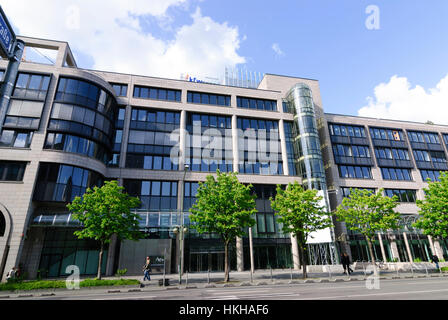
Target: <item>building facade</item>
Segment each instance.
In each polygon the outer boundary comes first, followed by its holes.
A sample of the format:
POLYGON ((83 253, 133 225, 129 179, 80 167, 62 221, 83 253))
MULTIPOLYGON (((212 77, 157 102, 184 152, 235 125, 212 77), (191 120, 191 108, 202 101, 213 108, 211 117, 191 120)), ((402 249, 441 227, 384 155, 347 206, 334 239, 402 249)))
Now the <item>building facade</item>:
MULTIPOLYGON (((49 65, 22 60, 0 138, 0 273, 3 279, 10 268, 17 265, 32 278, 65 276, 67 266, 77 265, 82 275, 95 275, 98 263, 98 244, 93 241, 75 239, 73 233, 79 226, 65 206, 89 187, 102 185, 105 180, 118 180, 128 193, 141 199, 141 208, 134 208, 140 215, 140 227, 146 237, 138 242, 113 240, 108 247, 103 271, 110 275, 118 269, 128 268, 128 274, 139 274, 146 255, 151 256, 156 267, 164 262, 167 272, 178 272, 181 259, 185 270, 192 272, 223 270, 224 247, 216 235, 199 235, 191 228, 188 216, 200 182, 218 169, 223 172, 237 172, 240 182, 252 185, 257 198, 256 225, 248 230, 248 237, 237 239, 231 253, 231 267, 238 270, 298 267, 297 245, 291 235, 283 233, 268 199, 275 196, 275 187, 297 181, 306 187, 318 189, 323 196, 329 212, 334 210, 351 188, 385 189, 387 195, 397 194, 400 199, 399 211, 403 216, 403 229, 379 235, 374 251, 379 260, 397 261, 428 260, 431 252, 446 258, 447 241, 431 239, 412 229, 410 224, 418 214, 414 199, 423 199, 426 176, 436 180, 440 170, 448 170, 446 158, 448 138, 448 127, 414 123, 324 114, 318 80, 266 74, 256 89, 79 69, 67 43, 21 37, 27 47, 45 48, 57 51, 56 61, 49 65), (180 240, 174 229, 186 225, 183 254, 179 254, 180 240)), ((370 259, 363 239, 336 222, 334 230, 325 230, 309 243, 309 264, 338 264, 340 251, 348 251, 354 260, 370 259)), ((1 60, 0 68, 5 70, 9 62, 1 60)))

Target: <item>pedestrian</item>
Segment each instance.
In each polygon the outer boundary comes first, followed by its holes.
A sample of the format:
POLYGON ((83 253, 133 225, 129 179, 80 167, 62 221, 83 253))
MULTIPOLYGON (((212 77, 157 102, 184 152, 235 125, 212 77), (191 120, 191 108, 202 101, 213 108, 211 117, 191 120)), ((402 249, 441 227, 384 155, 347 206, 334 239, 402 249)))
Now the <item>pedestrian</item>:
POLYGON ((144 276, 143 281, 145 281, 147 279, 149 281, 151 280, 150 277, 151 261, 149 256, 147 256, 145 264, 143 267, 144 276))
POLYGON ((341 262, 343 266, 344 270, 344 274, 346 274, 350 275, 353 271, 350 267, 350 259, 347 253, 345 251, 341 256, 341 262))
POLYGON ((10 282, 15 280, 16 276, 16 268, 14 267, 7 273, 6 278, 7 282, 10 282))
POLYGON ((436 264, 436 268, 439 269, 439 260, 437 256, 436 255, 432 255, 431 260, 432 262, 436 264))

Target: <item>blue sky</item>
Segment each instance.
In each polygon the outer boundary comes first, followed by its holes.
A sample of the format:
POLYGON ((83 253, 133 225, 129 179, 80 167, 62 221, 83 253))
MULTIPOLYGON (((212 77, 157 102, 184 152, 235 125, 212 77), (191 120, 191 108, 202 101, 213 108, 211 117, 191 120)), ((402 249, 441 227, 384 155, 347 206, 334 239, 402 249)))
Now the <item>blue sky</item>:
POLYGON ((71 3, 54 0, 0 0, 1 4, 19 34, 68 41, 78 60, 78 67, 177 78, 182 73, 193 73, 202 76, 214 76, 222 72, 225 65, 244 65, 248 70, 265 73, 282 74, 319 80, 325 112, 420 121, 431 120, 437 123, 448 123, 448 42, 446 38, 448 27, 448 0, 421 1, 413 0, 279 0, 275 1, 231 0, 137 0, 125 2, 120 0, 99 1, 75 0, 71 3), (365 10, 370 5, 376 5, 379 10, 379 30, 368 30, 365 24, 370 15, 365 10), (275 43, 277 52, 273 48, 275 43))
POLYGON ((212 16, 217 20, 226 20, 232 25, 237 25, 241 34, 248 37, 241 45, 240 54, 248 58, 248 69, 257 71, 311 78, 320 81, 322 98, 325 110, 332 113, 354 114, 366 104, 366 96, 373 96, 373 90, 378 83, 387 82, 394 75, 407 77, 414 85, 419 84, 426 88, 433 88, 448 72, 448 1, 418 1, 414 0, 398 1, 358 1, 349 0, 289 1, 285 0, 264 2, 263 6, 254 1, 241 1, 227 0, 225 6, 218 4, 222 1, 205 1, 201 6, 203 14, 212 16), (380 10, 380 30, 368 30, 364 24, 369 15, 365 13, 366 7, 375 3, 380 10), (277 57, 271 48, 272 43, 278 43, 285 55, 277 57))

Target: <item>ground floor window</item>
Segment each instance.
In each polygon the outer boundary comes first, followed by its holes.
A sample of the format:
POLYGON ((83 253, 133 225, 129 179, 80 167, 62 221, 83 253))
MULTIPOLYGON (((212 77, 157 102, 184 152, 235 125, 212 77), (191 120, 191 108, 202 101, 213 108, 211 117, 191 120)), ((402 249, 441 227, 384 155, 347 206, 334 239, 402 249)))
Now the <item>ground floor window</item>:
MULTIPOLYGON (((71 265, 76 265, 80 271, 80 275, 97 275, 99 256, 99 244, 97 241, 84 239, 81 240, 72 234, 77 229, 67 228, 48 228, 45 233, 45 237, 39 265, 39 275, 43 278, 60 277, 67 276, 66 272, 66 268, 71 265)), ((107 250, 104 251, 103 258, 102 271, 105 273, 107 261, 107 250)))

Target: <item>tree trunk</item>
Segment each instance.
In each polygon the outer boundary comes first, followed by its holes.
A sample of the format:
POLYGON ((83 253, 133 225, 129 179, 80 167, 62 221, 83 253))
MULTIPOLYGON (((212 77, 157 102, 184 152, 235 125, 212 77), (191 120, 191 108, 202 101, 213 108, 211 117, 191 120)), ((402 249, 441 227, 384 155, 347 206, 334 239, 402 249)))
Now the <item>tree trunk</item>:
POLYGON ((374 274, 377 275, 377 273, 376 262, 373 250, 373 247, 370 238, 366 236, 367 243, 371 258, 373 267, 374 269, 374 274))
POLYGON ((229 242, 227 241, 225 241, 225 250, 224 271, 225 271, 224 282, 229 282, 229 265, 228 250, 229 242))
POLYGON ((299 247, 300 257, 301 265, 303 272, 302 271, 303 276, 303 279, 306 279, 307 277, 307 269, 306 252, 306 245, 300 244, 299 247))
POLYGON ((100 247, 99 258, 98 270, 97 275, 97 279, 100 280, 101 280, 102 268, 102 262, 104 250, 104 241, 101 241, 100 247))

